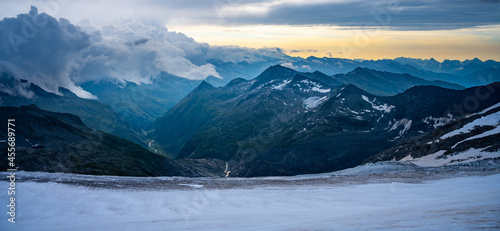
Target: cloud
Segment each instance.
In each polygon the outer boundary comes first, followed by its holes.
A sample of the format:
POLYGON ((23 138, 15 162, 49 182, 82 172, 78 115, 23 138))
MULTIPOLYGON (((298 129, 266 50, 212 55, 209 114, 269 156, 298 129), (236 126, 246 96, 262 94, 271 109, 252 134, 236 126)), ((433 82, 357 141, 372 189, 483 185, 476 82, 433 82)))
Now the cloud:
POLYGON ((265 48, 257 49, 234 46, 210 46, 204 43, 199 43, 183 34, 169 31, 165 26, 152 23, 146 25, 140 21, 129 19, 111 23, 101 24, 96 24, 89 20, 84 20, 77 26, 62 18, 58 20, 44 13, 39 14, 37 7, 32 7, 29 14, 21 14, 14 18, 4 18, 0 23, 0 38, 2 42, 0 46, 0 68, 5 72, 12 73, 18 78, 27 80, 36 84, 50 92, 58 93, 60 87, 68 89, 80 97, 91 98, 96 98, 79 86, 90 81, 98 82, 105 81, 123 84, 127 81, 139 84, 150 84, 155 77, 161 72, 166 72, 179 77, 195 80, 203 80, 210 76, 221 77, 209 60, 218 60, 237 63, 244 61, 249 63, 267 61, 277 61, 288 60, 289 57, 278 48, 265 48))
POLYGON ((481 2, 490 3, 500 3, 500 1, 498 0, 480 0, 481 2))
POLYGON ((376 26, 396 30, 448 30, 500 24, 500 5, 498 0, 441 0, 429 1, 393 0, 293 0, 289 1, 279 0, 199 0, 171 1, 151 0, 146 3, 136 0, 110 1, 89 0, 85 1, 49 1, 58 3, 51 7, 44 7, 41 1, 27 0, 26 3, 6 4, 6 8, 0 9, 0 16, 11 14, 12 9, 17 9, 22 5, 31 4, 40 5, 45 11, 52 12, 58 16, 78 20, 85 18, 90 18, 101 21, 115 21, 122 18, 138 18, 147 23, 155 22, 164 25, 198 25, 202 24, 217 25, 333 25, 348 28, 372 27, 376 26))
POLYGON ((293 53, 308 52, 313 53, 318 52, 318 50, 312 49, 291 49, 293 50, 288 50, 288 52, 293 53))
POLYGON ((112 24, 96 25, 89 21, 80 26, 91 33, 92 45, 84 51, 82 61, 78 71, 80 75, 79 83, 112 79, 119 82, 130 81, 138 84, 149 83, 159 72, 164 71, 177 76, 189 79, 201 80, 211 76, 220 77, 213 65, 205 62, 203 58, 208 45, 200 44, 181 33, 169 32, 164 26, 146 25, 139 21, 129 20, 123 20, 112 24))
MULTIPOLYGON (((275 0, 275 4, 269 4, 266 15, 256 16, 233 16, 227 19, 227 23, 238 24, 262 24, 285 25, 333 25, 348 28, 378 27, 396 30, 448 30, 500 24, 500 4, 485 4, 485 2, 491 3, 495 1, 449 0, 425 1, 391 0, 374 1, 370 0, 342 1, 319 1, 308 3, 301 1, 288 2, 275 0)), ((244 3, 237 4, 233 2, 232 8, 240 7, 244 9, 248 4, 244 3)))
POLYGON ((285 62, 280 64, 281 66, 293 69, 297 69, 297 67, 292 64, 294 63, 290 62, 285 62))
MULTIPOLYGON (((238 24, 308 25, 333 25, 348 28, 380 27, 395 30, 448 30, 500 24, 500 4, 484 4, 488 3, 495 3, 499 1, 483 0, 448 0, 426 1, 390 0, 373 1, 369 0, 341 1, 291 1, 291 2, 275 0, 274 4, 268 3, 267 14, 259 16, 234 16, 227 19, 227 23, 238 24)), ((256 3, 240 3, 239 7, 244 8, 249 4, 255 5, 256 3)), ((233 1, 230 7, 237 8, 237 4, 233 1)))
POLYGON ((133 42, 127 42, 126 45, 131 46, 135 46, 139 45, 144 44, 150 40, 151 39, 145 38, 141 39, 139 39, 133 42))
POLYGON ((262 48, 258 49, 254 48, 248 48, 236 46, 210 46, 208 50, 206 55, 206 59, 216 59, 220 60, 224 62, 231 62, 236 63, 244 61, 251 63, 267 61, 277 61, 288 60, 289 56, 285 55, 280 48, 262 48))
POLYGON ((28 14, 21 14, 14 18, 5 18, 0 21, 0 68, 5 72, 12 73, 18 78, 25 79, 38 85, 49 92, 59 93, 59 88, 63 87, 70 90, 80 97, 85 98, 96 98, 81 88, 80 84, 90 81, 110 81, 118 83, 129 81, 139 84, 148 84, 160 72, 164 71, 177 76, 189 79, 201 80, 211 76, 220 77, 213 65, 206 62, 206 58, 209 48, 208 44, 201 44, 182 34, 168 31, 164 26, 146 25, 138 21, 127 20, 114 24, 108 24, 100 26, 88 21, 79 27, 62 18, 58 20, 44 13, 39 14, 36 7, 32 7, 28 14))
MULTIPOLYGON (((13 96, 23 96, 26 98, 31 98, 35 95, 34 94, 30 89, 30 84, 28 81, 24 80, 17 79, 10 74, 7 70, 2 70, 0 67, 0 72, 3 74, 0 74, 0 92, 6 93, 13 96)), ((0 105, 2 105, 1 98, 0 96, 0 105)))
POLYGON ((32 82, 51 92, 58 92, 60 86, 72 91, 81 97, 91 98, 92 95, 73 83, 68 74, 73 67, 72 61, 77 53, 90 46, 89 35, 84 32, 64 19, 57 20, 45 14, 38 14, 37 8, 32 7, 29 14, 21 14, 14 18, 4 18, 0 23, 0 40, 2 41, 0 47, 0 68, 11 73, 15 73, 18 78, 22 78, 32 82))

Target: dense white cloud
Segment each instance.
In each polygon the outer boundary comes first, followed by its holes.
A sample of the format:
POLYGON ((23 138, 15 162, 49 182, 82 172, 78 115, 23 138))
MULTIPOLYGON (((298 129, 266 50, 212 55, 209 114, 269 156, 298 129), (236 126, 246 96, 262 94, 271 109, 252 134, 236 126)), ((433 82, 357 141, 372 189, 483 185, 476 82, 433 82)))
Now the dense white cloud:
POLYGON ((235 46, 210 46, 206 44, 197 42, 181 33, 168 31, 166 27, 152 23, 146 25, 140 21, 131 19, 99 25, 89 20, 84 20, 77 26, 62 18, 58 20, 44 13, 39 14, 37 8, 33 7, 29 14, 21 14, 14 18, 4 18, 0 23, 0 32, 2 43, 0 50, 0 67, 2 71, 12 73, 18 78, 26 79, 51 92, 58 93, 60 87, 67 88, 82 98, 95 98, 79 86, 85 82, 106 80, 120 84, 126 81, 142 84, 149 84, 160 72, 164 71, 176 76, 194 80, 203 80, 210 76, 221 77, 217 72, 215 66, 206 61, 213 59, 225 62, 256 62, 285 60, 289 57, 278 48, 270 48, 254 49, 235 46))
POLYGON ((189 60, 203 55, 208 46, 197 43, 192 39, 178 33, 168 31, 165 27, 145 25, 139 21, 126 20, 116 23, 99 26, 88 22, 80 25, 91 34, 92 45, 83 52, 83 61, 79 71, 81 78, 78 82, 93 81, 111 78, 120 81, 124 80, 139 83, 149 83, 158 72, 163 71, 183 78, 200 80, 211 76, 220 77, 213 65, 201 62, 197 65, 189 60))
POLYGON ((14 18, 4 18, 0 23, 0 67, 2 71, 12 73, 18 78, 26 79, 51 92, 58 93, 60 87, 67 88, 82 98, 94 98, 91 94, 82 89, 79 85, 89 81, 109 80, 116 82, 132 81, 139 84, 144 83, 149 83, 159 72, 164 71, 183 78, 200 80, 211 76, 220 77, 212 64, 206 63, 206 57, 210 47, 206 44, 201 44, 182 34, 168 31, 164 26, 145 25, 138 21, 125 20, 115 24, 95 25, 88 21, 82 24, 82 29, 74 25, 65 19, 56 19, 44 13, 39 14, 37 8, 32 7, 29 14, 21 14, 14 18))
POLYGON ((2 41, 0 47, 0 68, 16 75, 16 77, 26 79, 34 83, 51 92, 58 92, 59 87, 65 87, 81 97, 92 98, 91 94, 76 85, 70 78, 69 73, 73 68, 74 63, 72 60, 78 57, 78 53, 90 46, 89 36, 67 20, 63 19, 57 20, 45 14, 39 14, 36 8, 32 7, 29 14, 22 14, 17 16, 17 18, 4 18, 0 23, 0 40, 2 41))

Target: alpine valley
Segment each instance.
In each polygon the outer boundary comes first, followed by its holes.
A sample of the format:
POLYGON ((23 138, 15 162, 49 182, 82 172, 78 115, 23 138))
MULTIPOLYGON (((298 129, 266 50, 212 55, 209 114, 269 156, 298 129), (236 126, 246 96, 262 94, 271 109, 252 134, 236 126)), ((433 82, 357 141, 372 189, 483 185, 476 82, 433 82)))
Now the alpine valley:
POLYGON ((81 231, 98 230, 115 231, 202 230, 207 231, 350 230, 500 230, 500 0, 453 1, 347 0, 260 0, 118 1, 46 0, 32 1, 0 0, 0 208, 0 231, 81 231))

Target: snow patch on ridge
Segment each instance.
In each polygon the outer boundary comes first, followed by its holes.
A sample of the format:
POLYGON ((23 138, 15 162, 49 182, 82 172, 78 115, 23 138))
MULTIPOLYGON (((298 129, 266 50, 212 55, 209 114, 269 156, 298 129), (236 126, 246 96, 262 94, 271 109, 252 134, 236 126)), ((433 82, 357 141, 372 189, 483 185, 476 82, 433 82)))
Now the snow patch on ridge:
POLYGON ((395 106, 391 105, 384 104, 382 105, 375 105, 374 103, 376 99, 375 99, 372 101, 370 101, 368 97, 364 95, 362 95, 362 99, 371 104, 373 109, 377 110, 382 111, 385 113, 390 113, 393 108, 394 110, 395 106))
POLYGON ((148 143, 148 147, 153 150, 154 150, 154 153, 158 153, 158 150, 153 147, 153 142, 154 144, 155 140, 153 140, 148 143))
POLYGON ((485 113, 493 109, 500 107, 500 102, 496 104, 489 107, 485 109, 480 112, 474 113, 467 116, 466 117, 466 118, 476 115, 480 115, 485 113))
POLYGON ((448 112, 447 117, 438 117, 438 118, 430 116, 422 120, 423 122, 432 126, 435 128, 437 128, 445 125, 453 121, 453 116, 450 112, 449 114, 448 112))
POLYGON ((497 112, 486 116, 484 116, 473 121, 456 130, 449 132, 439 138, 441 139, 445 139, 461 134, 465 133, 469 133, 477 126, 499 126, 500 124, 500 112, 497 112))
POLYGON ((324 88, 321 84, 307 80, 301 80, 300 82, 308 85, 312 85, 312 88, 308 89, 302 89, 303 93, 304 92, 314 91, 322 93, 327 93, 331 91, 331 89, 329 88, 324 88))
POLYGON ((441 150, 432 154, 428 155, 418 158, 414 158, 409 155, 399 161, 405 162, 409 162, 417 165, 423 167, 436 167, 448 165, 452 165, 471 162, 479 160, 495 158, 500 158, 500 151, 491 152, 483 151, 489 147, 485 147, 487 148, 477 149, 471 148, 463 152, 459 152, 448 155, 444 155, 445 150, 441 150))
POLYGON ((279 84, 275 86, 273 86, 273 89, 278 90, 283 90, 284 87, 289 84, 292 80, 291 79, 289 80, 284 80, 283 83, 279 84))
POLYGON ((452 148, 452 149, 454 148, 461 143, 471 140, 477 139, 485 137, 492 135, 499 134, 500 132, 500 126, 497 126, 497 127, 493 129, 474 136, 470 137, 455 144, 452 148))
POLYGON ((396 129, 400 126, 403 126, 403 129, 399 132, 398 136, 396 136, 393 140, 401 138, 411 127, 413 121, 405 118, 398 121, 393 124, 389 131, 395 130, 396 129))
POLYGON ((321 97, 313 96, 315 97, 310 97, 303 100, 304 106, 306 109, 310 109, 314 108, 318 106, 327 100, 328 100, 328 98, 327 96, 321 97))

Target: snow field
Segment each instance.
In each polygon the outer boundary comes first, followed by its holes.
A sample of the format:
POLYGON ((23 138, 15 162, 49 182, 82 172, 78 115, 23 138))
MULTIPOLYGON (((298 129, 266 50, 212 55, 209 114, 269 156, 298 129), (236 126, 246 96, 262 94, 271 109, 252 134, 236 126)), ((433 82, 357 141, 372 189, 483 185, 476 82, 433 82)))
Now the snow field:
MULTIPOLYGON (((391 183, 339 185, 297 185, 256 187, 252 189, 244 189, 238 188, 221 190, 197 188, 182 190, 146 190, 89 188, 79 186, 51 183, 19 182, 17 192, 17 206, 16 224, 9 224, 5 213, 1 214, 0 226, 2 230, 177 230, 368 230, 447 230, 498 229, 500 223, 500 174, 486 176, 471 176, 431 181, 417 184, 403 183, 391 183)), ((7 193, 1 193, 0 201, 7 201, 7 193)), ((1 181, 0 187, 7 188, 7 182, 1 181)))

